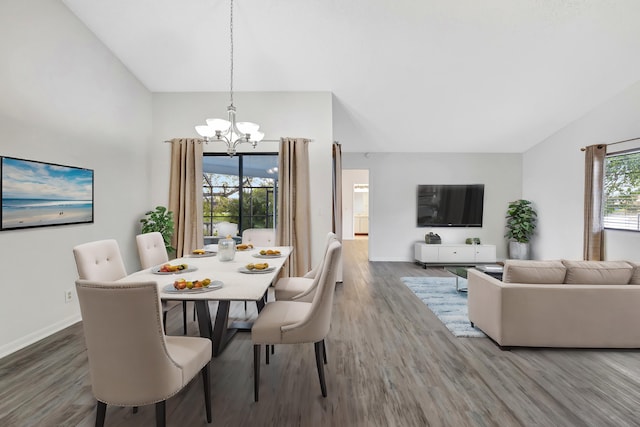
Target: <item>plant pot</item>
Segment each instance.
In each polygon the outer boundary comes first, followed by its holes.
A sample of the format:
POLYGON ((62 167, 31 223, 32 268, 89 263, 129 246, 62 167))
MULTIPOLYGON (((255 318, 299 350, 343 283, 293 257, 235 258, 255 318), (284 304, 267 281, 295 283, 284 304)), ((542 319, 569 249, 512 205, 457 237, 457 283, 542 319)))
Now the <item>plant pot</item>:
POLYGON ((530 247, 529 243, 522 243, 511 241, 509 244, 509 259, 516 259, 525 260, 530 258, 530 247))

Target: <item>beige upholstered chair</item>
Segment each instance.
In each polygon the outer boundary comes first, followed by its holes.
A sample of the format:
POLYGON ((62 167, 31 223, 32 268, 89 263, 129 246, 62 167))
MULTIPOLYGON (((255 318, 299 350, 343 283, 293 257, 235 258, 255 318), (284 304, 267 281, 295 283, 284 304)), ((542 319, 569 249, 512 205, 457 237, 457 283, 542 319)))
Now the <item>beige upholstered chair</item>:
POLYGON ((328 249, 330 245, 333 241, 338 241, 337 235, 330 231, 327 236, 324 254, 320 263, 302 277, 288 277, 280 278, 274 286, 275 300, 287 300, 307 302, 311 302, 319 281, 320 272, 323 267, 328 249))
POLYGON ((238 236, 238 224, 223 221, 216 224, 216 230, 217 228, 219 238, 224 238, 229 235, 232 237, 238 236))
POLYGON ((115 281, 126 276, 127 274, 121 255, 118 244, 115 239, 108 239, 81 244, 74 247, 73 252, 79 277, 81 279, 97 281, 115 281))
POLYGON ((211 423, 211 407, 209 373, 209 364, 212 353, 211 341, 207 338, 174 336, 165 336, 162 327, 159 293, 155 282, 118 284, 111 282, 77 280, 76 287, 81 311, 93 393, 97 400, 96 426, 104 426, 107 405, 128 406, 156 405, 156 425, 165 426, 165 401, 180 391, 201 371, 204 384, 206 419, 211 423))
MULTIPOLYGON (((141 267, 145 269, 160 265, 169 261, 168 255, 163 237, 160 232, 152 232, 136 235, 136 241, 141 267)), ((183 329, 184 336, 187 334, 187 316, 186 301, 163 301, 163 320, 166 325, 166 316, 168 311, 182 305, 183 329)))
POLYGON ((322 270, 319 275, 319 283, 312 302, 276 301, 267 304, 259 314, 251 330, 251 335, 254 346, 254 399, 258 402, 259 394, 260 355, 261 345, 289 344, 306 343, 314 343, 317 368, 321 387, 322 395, 327 396, 323 362, 326 363, 324 340, 329 331, 337 274, 338 262, 341 254, 342 246, 337 240, 330 243, 322 270))
POLYGON ((257 247, 264 247, 275 246, 276 242, 275 243, 276 237, 275 229, 271 228, 265 228, 259 229, 256 228, 252 229, 247 229, 243 231, 242 236, 242 244, 251 244, 257 247))

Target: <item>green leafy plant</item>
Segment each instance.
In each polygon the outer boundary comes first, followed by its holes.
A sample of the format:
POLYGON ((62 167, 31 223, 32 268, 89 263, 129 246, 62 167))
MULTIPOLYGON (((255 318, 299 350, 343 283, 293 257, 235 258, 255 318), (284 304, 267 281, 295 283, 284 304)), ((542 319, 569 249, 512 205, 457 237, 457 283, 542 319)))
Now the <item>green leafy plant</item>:
POLYGON ((169 211, 166 207, 161 206, 157 206, 154 211, 149 211, 145 213, 146 217, 140 220, 142 224, 142 233, 159 232, 162 234, 166 249, 169 254, 175 251, 171 244, 171 240, 174 232, 174 227, 173 212, 169 211))
POLYGON ((520 199, 509 203, 507 213, 507 225, 506 223, 507 230, 506 237, 520 243, 528 243, 536 227, 537 214, 531 205, 531 201, 520 199))

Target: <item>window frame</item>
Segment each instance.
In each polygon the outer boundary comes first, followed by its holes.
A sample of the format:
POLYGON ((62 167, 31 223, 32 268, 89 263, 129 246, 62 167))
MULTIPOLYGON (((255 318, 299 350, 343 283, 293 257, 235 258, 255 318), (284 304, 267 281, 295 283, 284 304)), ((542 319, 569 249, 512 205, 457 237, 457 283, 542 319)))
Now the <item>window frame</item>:
MULTIPOLYGON (((234 157, 238 158, 238 195, 238 232, 240 236, 245 228, 246 218, 247 216, 243 214, 243 205, 245 197, 243 183, 245 175, 244 174, 244 166, 245 158, 255 157, 270 156, 275 157, 277 161, 279 153, 275 152, 260 152, 256 153, 236 153, 234 157)), ((273 196, 273 228, 277 227, 277 214, 278 192, 278 183, 277 172, 274 177, 273 196)), ((228 157, 228 154, 224 153, 209 153, 205 152, 203 155, 203 163, 204 161, 204 157, 228 157)), ((204 203, 203 206, 203 224, 205 219, 211 218, 212 220, 211 227, 213 227, 213 217, 207 216, 204 215, 204 203)), ((204 176, 203 179, 203 189, 202 193, 203 201, 206 200, 204 189, 204 176)), ((203 175, 206 173, 203 169, 203 175)), ((253 222, 249 221, 247 222, 250 224, 253 222)), ((267 195, 269 192, 267 189, 267 195)))
MULTIPOLYGON (((608 200, 610 198, 606 189, 607 177, 607 169, 608 163, 611 158, 634 155, 640 156, 640 147, 637 147, 610 153, 607 153, 605 157, 603 179, 602 202, 602 208, 603 228, 606 230, 625 231, 632 232, 640 232, 640 194, 638 194, 636 204, 637 202, 636 224, 636 228, 614 226, 611 219, 614 216, 607 213, 609 205, 608 200), (608 217, 610 221, 606 221, 608 217)), ((640 163, 639 161, 637 170, 638 180, 638 185, 636 188, 640 189, 640 163)))

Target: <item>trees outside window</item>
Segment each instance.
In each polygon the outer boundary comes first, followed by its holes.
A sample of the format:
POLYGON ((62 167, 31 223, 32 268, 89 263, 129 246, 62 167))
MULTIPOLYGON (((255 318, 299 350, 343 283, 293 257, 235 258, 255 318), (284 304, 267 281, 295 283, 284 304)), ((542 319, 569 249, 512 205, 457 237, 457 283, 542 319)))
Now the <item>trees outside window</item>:
POLYGON ((605 158, 604 194, 604 228, 640 231, 640 151, 632 152, 610 155, 605 158))
POLYGON ((215 224, 224 221, 238 224, 239 233, 248 228, 275 228, 277 187, 277 164, 278 158, 277 154, 272 153, 260 154, 238 154, 234 156, 206 154, 203 157, 203 208, 204 230, 205 236, 215 236, 215 224))

